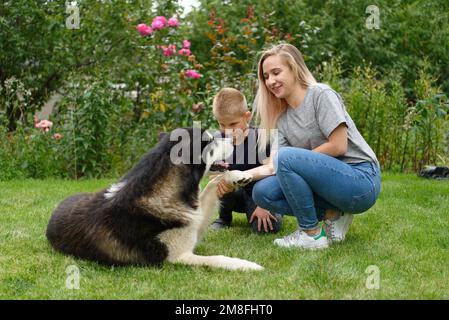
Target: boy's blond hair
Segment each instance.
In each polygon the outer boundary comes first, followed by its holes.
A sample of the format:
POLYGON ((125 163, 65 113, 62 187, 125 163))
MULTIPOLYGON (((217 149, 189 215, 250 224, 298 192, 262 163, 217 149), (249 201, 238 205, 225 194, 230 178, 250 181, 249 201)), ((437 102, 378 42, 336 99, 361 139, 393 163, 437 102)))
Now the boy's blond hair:
POLYGON ((213 113, 215 117, 226 116, 242 116, 248 111, 246 99, 245 97, 239 90, 231 88, 222 88, 215 96, 213 102, 213 113))

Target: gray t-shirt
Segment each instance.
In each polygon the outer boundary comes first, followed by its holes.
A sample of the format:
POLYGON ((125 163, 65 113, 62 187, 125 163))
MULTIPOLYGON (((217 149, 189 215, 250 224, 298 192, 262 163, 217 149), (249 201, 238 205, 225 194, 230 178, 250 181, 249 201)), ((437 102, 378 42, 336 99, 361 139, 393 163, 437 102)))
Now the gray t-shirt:
POLYGON ((343 155, 338 157, 338 159, 347 163, 374 162, 378 164, 378 161, 373 151, 364 139, 356 127, 353 121, 347 112, 341 96, 326 84, 319 83, 309 87, 302 103, 299 107, 295 108, 289 107, 279 118, 277 122, 278 134, 278 147, 291 146, 311 150, 328 141, 328 137, 340 124, 345 123, 347 127, 348 137, 348 145, 347 152, 343 155))

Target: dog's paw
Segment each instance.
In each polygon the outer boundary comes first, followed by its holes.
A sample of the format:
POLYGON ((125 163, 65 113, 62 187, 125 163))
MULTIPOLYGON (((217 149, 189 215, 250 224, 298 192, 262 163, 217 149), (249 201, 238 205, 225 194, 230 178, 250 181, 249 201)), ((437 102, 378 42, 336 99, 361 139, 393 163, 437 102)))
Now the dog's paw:
POLYGON ((242 259, 236 258, 231 258, 232 263, 227 267, 232 270, 251 271, 259 271, 264 270, 264 268, 256 263, 242 259))
POLYGON ((224 174, 224 178, 226 182, 234 186, 235 187, 240 186, 244 186, 251 182, 252 182, 253 178, 251 174, 246 173, 242 171, 236 170, 231 170, 233 171, 228 171, 224 174))
POLYGON ((246 262, 242 269, 240 270, 249 270, 260 271, 264 270, 264 268, 256 263, 248 261, 246 261, 246 262))

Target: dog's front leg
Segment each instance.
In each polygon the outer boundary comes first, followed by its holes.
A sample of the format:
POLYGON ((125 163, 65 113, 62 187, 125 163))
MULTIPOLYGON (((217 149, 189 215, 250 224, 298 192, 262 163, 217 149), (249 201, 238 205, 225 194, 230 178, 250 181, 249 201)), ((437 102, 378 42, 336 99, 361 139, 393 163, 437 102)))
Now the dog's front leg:
POLYGON ((211 218, 214 213, 218 208, 219 204, 219 200, 217 194, 217 186, 223 175, 219 175, 211 180, 206 186, 201 193, 199 199, 199 209, 201 213, 202 220, 198 229, 198 242, 200 241, 204 233, 207 229, 210 223, 211 218))
POLYGON ((248 184, 248 183, 252 182, 253 179, 252 175, 243 171, 237 170, 231 170, 233 171, 228 171, 223 174, 223 179, 229 184, 230 184, 235 187, 242 187, 248 184))
POLYGON ((211 218, 213 214, 218 208, 219 204, 219 200, 217 194, 217 186, 219 182, 223 179, 230 184, 236 187, 244 186, 252 181, 252 176, 244 172, 238 170, 228 171, 213 178, 206 186, 200 195, 200 207, 202 219, 200 226, 198 230, 198 242, 204 233, 207 229, 210 223, 211 218))
POLYGON ((185 253, 174 258, 169 261, 175 263, 180 263, 188 265, 201 266, 207 266, 215 268, 221 268, 229 270, 236 270, 249 271, 253 270, 258 271, 265 269, 256 263, 242 259, 229 257, 221 255, 209 256, 202 256, 191 253, 185 253))

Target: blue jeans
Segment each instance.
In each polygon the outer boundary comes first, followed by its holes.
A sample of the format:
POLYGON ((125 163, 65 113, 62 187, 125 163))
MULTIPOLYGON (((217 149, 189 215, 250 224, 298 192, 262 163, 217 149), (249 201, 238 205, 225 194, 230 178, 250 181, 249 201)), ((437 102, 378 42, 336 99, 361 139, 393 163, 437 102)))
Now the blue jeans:
POLYGON ((323 219, 326 210, 329 209, 352 213, 362 213, 374 205, 380 192, 380 170, 377 164, 370 162, 364 162, 356 164, 348 164, 336 158, 320 153, 296 147, 283 147, 278 152, 273 160, 276 175, 268 177, 257 182, 253 189, 253 199, 257 205, 272 212, 281 214, 294 215, 297 219, 300 228, 304 230, 310 230, 318 227, 318 222, 323 219))

